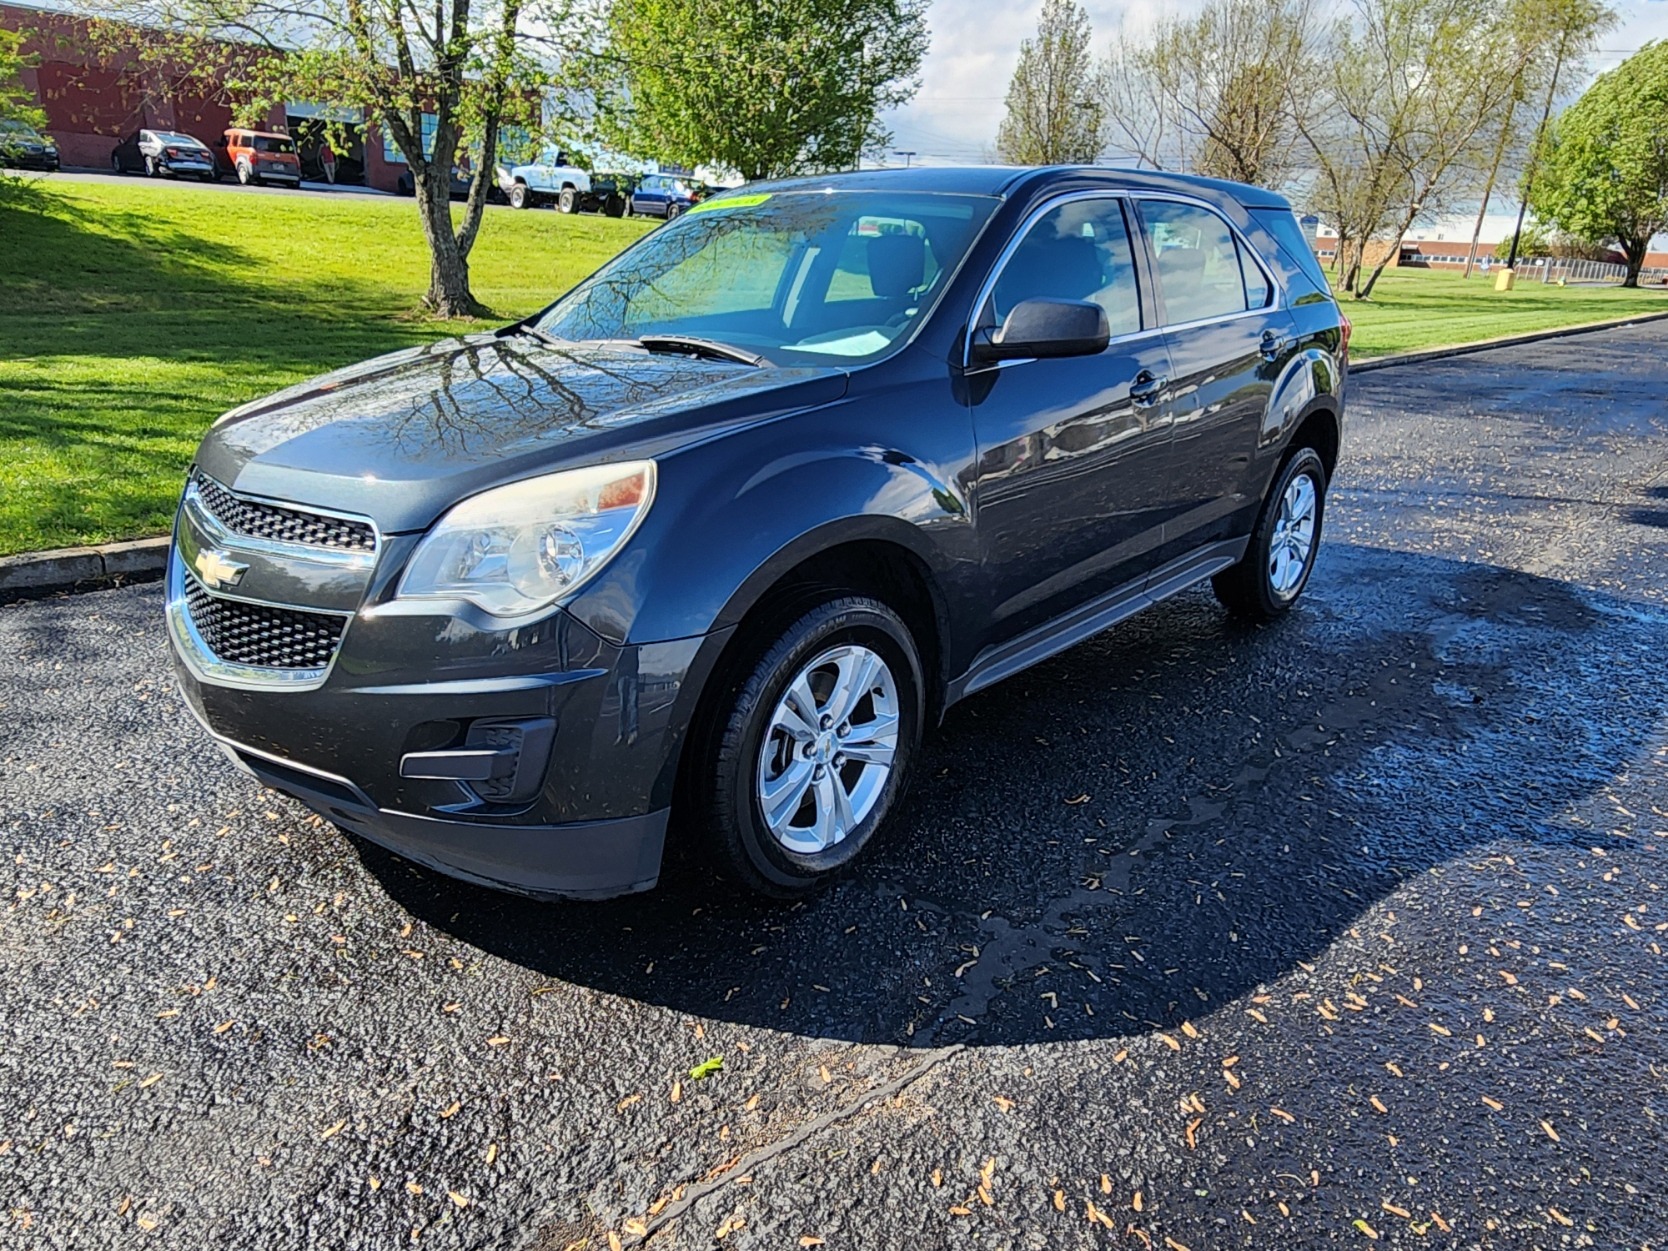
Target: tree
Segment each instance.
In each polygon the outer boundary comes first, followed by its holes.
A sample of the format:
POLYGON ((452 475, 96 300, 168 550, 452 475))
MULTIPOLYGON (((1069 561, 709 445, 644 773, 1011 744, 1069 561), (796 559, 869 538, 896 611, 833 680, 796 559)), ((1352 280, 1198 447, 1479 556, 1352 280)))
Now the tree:
POLYGON ((46 126, 46 117, 35 101, 33 93, 23 84, 22 72, 32 62, 21 52, 23 37, 22 32, 0 29, 0 121, 19 121, 37 129, 46 126))
POLYGON ((1499 144, 1499 128, 1508 124, 1527 69, 1545 51, 1539 40, 1545 27, 1526 21, 1525 10, 1537 0, 1353 0, 1354 20, 1336 24, 1329 43, 1325 109, 1297 120, 1317 167, 1311 206, 1337 216, 1346 291, 1367 299, 1409 228, 1421 216, 1451 207, 1456 198, 1474 193, 1499 144), (1373 239, 1382 244, 1382 253, 1364 282, 1360 281, 1365 245, 1373 239))
POLYGON ((492 182, 501 125, 539 126, 543 97, 559 71, 562 33, 570 22, 565 0, 438 0, 430 10, 398 0, 113 0, 104 8, 121 21, 97 24, 104 44, 124 57, 167 66, 175 79, 197 77, 206 90, 223 80, 240 119, 257 121, 275 104, 297 99, 362 110, 396 145, 412 172, 417 208, 431 257, 431 278, 423 305, 438 317, 467 317, 482 313, 470 289, 469 260, 492 182), (453 222, 450 200, 452 170, 461 153, 469 152, 474 172, 461 221, 453 222), (167 40, 133 41, 130 22, 168 31, 167 40))
POLYGON ((881 111, 906 103, 919 88, 918 71, 929 41, 923 0, 615 0, 607 21, 607 45, 595 86, 600 133, 613 145, 637 155, 692 167, 705 164, 733 170, 748 180, 855 167, 863 156, 883 153, 892 137, 878 122, 881 111))
POLYGON ((1313 83, 1314 0, 1210 0, 1195 17, 1162 17, 1145 40, 1119 35, 1102 77, 1108 121, 1117 141, 1156 168, 1177 168, 1212 176, 1279 188, 1290 179, 1301 142, 1293 116, 1309 106, 1307 85, 1313 83))
POLYGON ((1649 43, 1615 69, 1600 76, 1552 126, 1530 200, 1538 216, 1571 234, 1591 239, 1614 239, 1627 260, 1625 286, 1635 287, 1652 236, 1668 228, 1668 42, 1649 43))
POLYGON ((1099 157, 1104 146, 1105 91, 1092 52, 1092 32, 1087 13, 1073 0, 1044 0, 1036 37, 1022 42, 1018 63, 1006 94, 1006 114, 997 133, 996 148, 1001 159, 1016 165, 1090 163, 1099 157))

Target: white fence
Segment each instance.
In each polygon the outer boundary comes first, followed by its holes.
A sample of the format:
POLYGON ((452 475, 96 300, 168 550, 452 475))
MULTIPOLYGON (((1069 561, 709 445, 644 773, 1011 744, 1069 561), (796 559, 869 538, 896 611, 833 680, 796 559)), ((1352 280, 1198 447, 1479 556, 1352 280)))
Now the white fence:
MULTIPOLYGON (((1626 266, 1613 262, 1573 259, 1520 257, 1516 271, 1519 282, 1564 283, 1620 283, 1626 278, 1626 266)), ((1462 267, 1466 259, 1464 254, 1446 255, 1423 253, 1403 254, 1401 265, 1408 268, 1462 267)), ((1505 263, 1496 259, 1489 253, 1480 253, 1473 271, 1485 277, 1505 263), (1481 266, 1486 256, 1488 267, 1486 271, 1481 266)), ((1648 267, 1640 271, 1641 284, 1656 284, 1668 279, 1668 268, 1648 267)))

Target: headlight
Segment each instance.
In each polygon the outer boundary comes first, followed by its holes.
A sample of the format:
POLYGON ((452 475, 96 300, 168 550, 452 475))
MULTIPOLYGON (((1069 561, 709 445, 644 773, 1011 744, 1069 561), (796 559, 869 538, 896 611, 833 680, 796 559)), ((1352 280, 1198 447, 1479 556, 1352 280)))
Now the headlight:
POLYGON ((515 616, 545 608, 589 579, 623 546, 647 512, 655 493, 656 464, 647 461, 595 466, 526 480, 482 493, 456 505, 429 531, 418 547, 399 586, 399 598, 465 599, 496 616, 515 616))

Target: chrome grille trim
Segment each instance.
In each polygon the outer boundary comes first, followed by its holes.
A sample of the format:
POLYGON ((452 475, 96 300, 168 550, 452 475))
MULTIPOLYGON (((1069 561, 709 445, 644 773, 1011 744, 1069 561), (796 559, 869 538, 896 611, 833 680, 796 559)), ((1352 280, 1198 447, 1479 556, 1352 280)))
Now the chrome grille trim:
POLYGON ((182 502, 208 537, 218 545, 351 568, 369 569, 374 566, 381 540, 373 521, 365 517, 239 495, 200 471, 192 472, 182 502))
POLYGON ((212 654, 224 661, 264 669, 298 671, 327 670, 339 646, 345 625, 344 617, 290 609, 214 595, 188 569, 184 586, 187 614, 212 654))
POLYGON ((250 689, 308 690, 322 685, 332 670, 352 614, 250 601, 209 591, 187 570, 176 545, 170 553, 167 576, 166 619, 176 649, 188 668, 200 679, 218 685, 250 689), (193 616, 192 599, 200 596, 251 611, 264 611, 320 618, 335 618, 341 624, 326 663, 300 668, 282 668, 223 658, 213 650, 193 616))

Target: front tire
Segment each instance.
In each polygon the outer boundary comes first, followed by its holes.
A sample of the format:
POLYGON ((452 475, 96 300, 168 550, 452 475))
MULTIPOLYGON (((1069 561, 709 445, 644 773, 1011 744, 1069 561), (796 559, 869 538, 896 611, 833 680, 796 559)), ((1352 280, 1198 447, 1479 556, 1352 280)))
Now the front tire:
POLYGON ((694 794, 709 841, 724 868, 752 891, 781 900, 804 896, 836 876, 861 853, 903 792, 920 741, 924 712, 924 687, 919 653, 907 627, 887 605, 863 596, 831 596, 784 628, 716 706, 694 794))
POLYGON ((1327 482, 1325 465, 1314 448, 1302 447, 1293 452, 1277 475, 1241 562, 1214 576, 1212 586, 1219 601, 1234 614, 1255 621, 1270 621, 1288 611, 1304 592, 1319 552, 1327 482))

